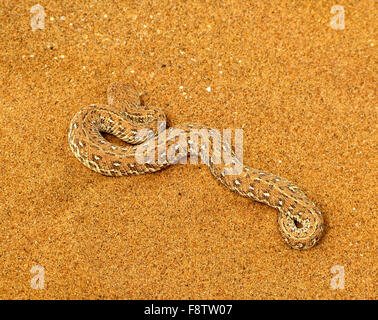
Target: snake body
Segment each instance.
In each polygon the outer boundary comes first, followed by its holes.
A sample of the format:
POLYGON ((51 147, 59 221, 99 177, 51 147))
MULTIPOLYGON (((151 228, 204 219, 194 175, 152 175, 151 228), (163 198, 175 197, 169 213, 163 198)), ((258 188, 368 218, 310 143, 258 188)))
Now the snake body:
MULTIPOLYGON (((167 150, 179 150, 178 158, 186 156, 188 152, 193 153, 198 149, 192 147, 193 132, 211 132, 212 128, 194 123, 187 123, 171 128, 159 130, 158 123, 166 121, 166 117, 163 111, 155 107, 142 106, 137 92, 127 85, 120 83, 112 83, 108 89, 108 105, 91 105, 80 110, 73 118, 70 124, 68 136, 69 145, 76 158, 89 169, 107 176, 124 176, 142 174, 158 171, 171 164, 167 160, 159 161, 141 162, 135 161, 140 145, 146 146, 142 155, 152 155, 155 160, 162 156, 159 147, 164 145, 167 150), (129 144, 126 148, 109 142, 100 134, 103 132, 112 134, 129 144), (177 129, 184 137, 191 150, 179 149, 176 137, 177 129), (148 133, 143 138, 138 134, 139 130, 148 128, 148 133)), ((214 177, 231 190, 243 196, 266 204, 278 210, 278 220, 279 230, 285 242, 294 249, 307 249, 313 247, 320 239, 323 233, 324 225, 322 214, 315 205, 296 185, 281 177, 249 167, 238 162, 242 169, 237 175, 225 173, 236 163, 224 163, 214 162, 215 151, 218 151, 210 138, 207 150, 210 160, 206 163, 214 177)), ((231 154, 235 159, 231 146, 225 145, 223 149, 231 148, 231 154)), ((201 156, 204 149, 200 148, 197 153, 201 156)), ((199 133, 199 139, 206 138, 199 133)))

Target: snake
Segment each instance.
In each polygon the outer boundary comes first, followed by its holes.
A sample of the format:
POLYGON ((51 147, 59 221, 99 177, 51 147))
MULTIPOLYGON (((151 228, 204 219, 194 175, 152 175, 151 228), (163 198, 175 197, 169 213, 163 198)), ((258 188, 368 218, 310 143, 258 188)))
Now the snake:
POLYGON ((81 109, 75 114, 70 123, 68 133, 68 142, 73 155, 86 167, 105 176, 126 176, 144 174, 155 172, 175 163, 184 163, 189 153, 191 157, 200 156, 208 167, 213 176, 223 185, 242 196, 268 205, 278 211, 277 219, 279 231, 283 239, 291 248, 301 250, 308 249, 317 244, 323 235, 324 227, 324 220, 321 212, 317 207, 296 184, 273 174, 246 166, 241 161, 235 154, 234 147, 226 143, 219 147, 216 135, 210 136, 203 133, 217 131, 207 126, 195 123, 186 123, 171 127, 162 126, 167 120, 166 114, 160 108, 145 105, 136 89, 131 86, 121 82, 113 82, 107 87, 107 104, 93 104, 81 109), (123 146, 112 143, 105 138, 103 133, 111 134, 127 143, 123 146), (215 161, 222 148, 231 154, 231 161, 215 161), (172 161, 167 161, 168 152, 172 161), (194 144, 193 135, 198 139, 194 144), (238 166, 239 170, 231 170, 238 166))

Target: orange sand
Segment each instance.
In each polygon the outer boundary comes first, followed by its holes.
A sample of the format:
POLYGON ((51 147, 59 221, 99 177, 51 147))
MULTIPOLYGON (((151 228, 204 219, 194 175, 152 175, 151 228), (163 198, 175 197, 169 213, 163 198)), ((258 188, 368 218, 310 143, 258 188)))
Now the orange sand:
POLYGON ((155 1, 42 1, 46 14, 45 29, 32 32, 30 9, 37 1, 0 1, 1 98, 0 129, 0 298, 67 299, 123 299, 377 299, 377 199, 376 26, 374 1, 342 1, 345 11, 346 30, 333 30, 330 26, 332 1, 155 1), (92 103, 106 103, 106 87, 113 81, 123 81, 135 86, 147 104, 158 106, 165 110, 172 124, 194 121, 218 128, 244 128, 244 163, 277 174, 298 184, 323 212, 326 222, 326 235, 316 248, 302 252, 289 249, 278 233, 275 210, 232 193, 217 182, 205 166, 181 165, 151 175, 119 178, 104 177, 85 168, 73 156, 67 144, 68 125, 74 114, 82 107, 92 103), (32 290, 30 270, 36 264, 45 268, 45 290, 32 290), (330 269, 336 265, 345 266, 345 289, 332 290, 330 283, 333 276, 330 269))

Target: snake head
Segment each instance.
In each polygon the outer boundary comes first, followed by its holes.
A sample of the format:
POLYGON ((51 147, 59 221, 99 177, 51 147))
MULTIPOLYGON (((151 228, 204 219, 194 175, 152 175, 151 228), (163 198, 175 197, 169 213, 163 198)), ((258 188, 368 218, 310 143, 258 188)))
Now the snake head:
POLYGON ((125 104, 132 105, 140 105, 141 101, 138 92, 132 87, 126 84, 119 82, 114 82, 109 85, 109 86, 107 90, 107 94, 108 102, 109 105, 121 105, 125 104))

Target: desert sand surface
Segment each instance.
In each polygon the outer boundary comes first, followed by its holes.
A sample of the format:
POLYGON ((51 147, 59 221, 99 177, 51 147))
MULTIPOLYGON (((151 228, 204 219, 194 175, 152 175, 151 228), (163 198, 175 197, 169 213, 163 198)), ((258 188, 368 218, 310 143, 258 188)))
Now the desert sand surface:
POLYGON ((0 299, 377 299, 377 102, 376 96, 377 44, 376 6, 373 1, 198 1, 144 1, 40 1, 45 16, 44 27, 33 30, 31 20, 39 13, 30 11, 37 1, 1 1, 0 6, 0 82, 0 299), (322 211, 326 225, 324 237, 314 248, 304 251, 293 250, 284 243, 277 229, 277 210, 239 196, 218 183, 205 165, 176 165, 149 175, 113 178, 90 171, 75 159, 68 145, 67 134, 71 119, 82 107, 95 103, 106 103, 106 89, 112 81, 121 81, 136 87, 145 104, 163 108, 172 125, 195 121, 216 128, 242 128, 244 133, 244 164, 282 176, 297 184, 322 211), (345 10, 345 29, 333 29, 331 7, 339 3, 345 10), (44 270, 44 288, 33 288, 34 270, 44 270))

